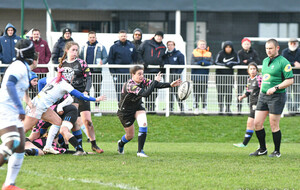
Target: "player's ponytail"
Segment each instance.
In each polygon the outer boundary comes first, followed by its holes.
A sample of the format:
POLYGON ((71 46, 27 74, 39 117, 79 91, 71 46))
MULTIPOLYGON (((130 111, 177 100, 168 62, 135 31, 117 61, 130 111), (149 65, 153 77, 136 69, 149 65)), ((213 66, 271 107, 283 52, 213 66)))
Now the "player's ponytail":
POLYGON ((58 73, 57 76, 56 83, 59 83, 61 81, 63 68, 62 67, 63 61, 66 57, 67 56, 67 52, 65 48, 65 50, 63 56, 60 60, 60 62, 57 69, 58 73))

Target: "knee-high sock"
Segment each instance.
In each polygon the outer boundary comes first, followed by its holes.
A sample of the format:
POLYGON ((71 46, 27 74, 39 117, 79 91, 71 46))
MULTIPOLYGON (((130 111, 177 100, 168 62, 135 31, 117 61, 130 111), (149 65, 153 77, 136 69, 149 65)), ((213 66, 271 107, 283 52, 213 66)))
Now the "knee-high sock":
POLYGON ((245 136, 243 143, 245 145, 247 145, 249 142, 252 136, 254 131, 252 130, 248 130, 247 128, 245 136))
POLYGON ((54 139, 60 128, 60 126, 54 125, 52 125, 49 130, 49 131, 46 143, 45 148, 49 148, 53 146, 52 145, 54 139))
POLYGON ((281 131, 279 130, 280 131, 274 132, 272 133, 273 137, 274 147, 275 145, 275 151, 281 152, 280 151, 281 137, 281 131))
POLYGON ((256 134, 256 135, 258 139, 260 144, 260 148, 264 150, 266 150, 265 136, 266 136, 264 128, 262 130, 256 131, 255 130, 256 134))
POLYGON ((126 143, 127 143, 132 139, 128 140, 125 138, 125 135, 123 135, 119 144, 119 146, 123 147, 126 143))
POLYGON ((87 133, 87 131, 85 125, 83 125, 82 124, 81 129, 87 137, 88 139, 89 137, 87 133))
POLYGON ((73 136, 69 139, 69 143, 77 150, 75 151, 83 151, 82 146, 78 143, 77 139, 73 136))
POLYGON ((8 185, 15 184, 15 181, 20 170, 24 159, 24 152, 22 153, 15 153, 9 158, 8 165, 7 174, 5 182, 5 185, 8 185))
POLYGON ((147 127, 139 127, 138 140, 138 152, 141 152, 143 150, 147 135, 147 127))
POLYGON ((82 132, 80 129, 76 131, 73 131, 72 133, 75 137, 80 145, 82 146, 82 132))

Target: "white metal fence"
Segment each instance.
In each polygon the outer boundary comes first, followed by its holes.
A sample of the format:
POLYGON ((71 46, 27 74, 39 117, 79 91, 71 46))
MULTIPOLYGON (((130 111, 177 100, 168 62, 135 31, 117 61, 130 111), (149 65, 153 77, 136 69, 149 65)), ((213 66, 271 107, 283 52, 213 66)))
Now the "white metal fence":
MULTIPOLYGON (((234 75, 216 75, 215 69, 228 69, 228 68, 214 65, 206 67, 187 65, 183 66, 165 65, 166 73, 163 74, 163 82, 170 82, 175 79, 180 78, 184 81, 191 81, 193 85, 192 93, 187 100, 181 102, 177 100, 177 88, 159 89, 153 93, 153 96, 148 98, 143 98, 148 113, 155 113, 164 114, 168 116, 171 114, 187 114, 191 115, 208 114, 249 114, 249 108, 247 99, 245 99, 241 102, 238 101, 238 96, 245 92, 245 88, 248 75, 237 75, 237 69, 247 69, 247 66, 234 66, 234 75), (190 69, 200 69, 203 68, 211 70, 208 75, 194 75, 190 74, 190 69), (184 69, 181 75, 170 74, 170 68, 184 68, 184 69), (206 78, 206 80, 198 81, 194 81, 195 78, 200 76, 206 78)), ((95 113, 109 113, 116 114, 118 107, 118 96, 120 96, 120 86, 122 86, 123 82, 129 78, 129 74, 110 75, 109 68, 129 68, 133 65, 109 65, 107 64, 102 66, 102 77, 97 73, 92 73, 93 86, 90 93, 92 97, 99 94, 107 96, 107 100, 96 105, 93 101, 91 104, 91 111, 95 113)), ((284 110, 284 114, 291 113, 299 113, 300 93, 300 75, 295 75, 295 82, 287 91, 288 99, 284 110)), ((54 69, 57 65, 48 64, 49 73, 45 74, 38 74, 39 78, 47 76, 56 76, 54 69)), ((145 78, 154 78, 155 74, 145 74, 145 78)), ((90 68, 98 68, 99 66, 90 65, 90 68)), ((31 91, 32 97, 37 91, 31 91)), ((0 64, 0 67, 7 67, 7 65, 0 64)), ((159 68, 155 66, 149 66, 149 68, 159 68)))

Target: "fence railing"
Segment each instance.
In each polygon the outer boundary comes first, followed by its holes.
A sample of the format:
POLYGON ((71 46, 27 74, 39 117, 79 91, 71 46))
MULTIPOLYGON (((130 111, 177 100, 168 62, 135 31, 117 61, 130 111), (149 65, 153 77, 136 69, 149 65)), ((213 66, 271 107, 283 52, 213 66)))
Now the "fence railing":
MULTIPOLYGON (((238 96, 244 94, 248 76, 249 75, 237 75, 237 70, 242 69, 247 69, 247 66, 234 66, 234 75, 216 75, 215 70, 218 69, 229 69, 226 67, 213 65, 205 67, 194 65, 186 65, 182 66, 176 65, 165 65, 165 72, 162 81, 169 82, 181 77, 182 81, 191 81, 193 87, 191 95, 184 101, 178 101, 177 96, 177 88, 173 88, 159 89, 153 93, 153 95, 147 98, 143 98, 147 112, 152 113, 164 114, 168 116, 171 114, 186 114, 190 115, 209 114, 249 114, 249 107, 247 99, 245 99, 241 102, 238 101, 238 96), (202 68, 209 69, 209 75, 195 75, 190 72, 191 69, 204 69, 202 68), (180 74, 170 74, 170 68, 184 68, 183 72, 180 74)), ((104 113, 116 114, 118 107, 118 100, 120 97, 121 90, 120 89, 125 81, 129 79, 130 75, 128 74, 112 74, 109 72, 109 68, 129 68, 133 65, 110 65, 106 64, 101 66, 93 65, 89 65, 90 68, 102 68, 102 73, 92 73, 92 78, 93 84, 90 92, 91 96, 107 95, 107 100, 104 102, 100 102, 100 104, 91 103, 91 111, 94 113, 104 113)), ((287 95, 288 97, 284 111, 284 114, 291 113, 299 113, 300 95, 300 75, 295 75, 295 81, 293 85, 287 89, 287 95)), ((58 65, 48 64, 49 72, 47 73, 38 73, 39 78, 57 76, 54 68, 58 65)), ((146 78, 154 79, 155 74, 145 74, 146 78)), ((35 95, 37 91, 31 91, 31 96, 35 95)), ((8 66, 0 63, 0 67, 6 67, 8 66)), ((149 68, 160 68, 157 66, 149 66, 149 68)), ((37 67, 45 67, 45 65, 40 65, 37 67)))

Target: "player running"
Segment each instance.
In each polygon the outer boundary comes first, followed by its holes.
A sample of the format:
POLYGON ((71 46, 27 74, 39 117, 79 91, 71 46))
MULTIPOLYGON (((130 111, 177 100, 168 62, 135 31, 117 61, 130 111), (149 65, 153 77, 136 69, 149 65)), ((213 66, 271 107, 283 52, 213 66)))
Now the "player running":
MULTIPOLYGON (((1 166, 8 161, 7 175, 5 182, 2 187, 2 190, 13 189, 22 189, 15 186, 15 181, 23 162, 24 156, 24 147, 25 137, 22 120, 25 118, 25 112, 22 105, 21 100, 25 95, 28 96, 29 81, 31 77, 30 75, 30 71, 36 68, 38 58, 33 43, 29 40, 21 39, 15 44, 16 56, 16 61, 12 62, 5 72, 0 91, 0 134, 2 143, 0 147, 0 166, 1 166)), ((30 102, 27 103, 31 106, 30 102)))
MULTIPOLYGON (((81 92, 86 95, 88 95, 91 87, 92 86, 91 73, 87 63, 85 61, 78 58, 79 45, 75 42, 71 41, 65 44, 64 54, 58 67, 67 68, 71 68, 75 71, 74 79, 71 84, 77 90, 81 92)), ((87 131, 88 137, 90 139, 91 145, 92 150, 98 153, 104 153, 103 149, 99 148, 96 143, 95 131, 91 117, 90 102, 85 101, 81 99, 74 97, 74 104, 78 109, 79 113, 77 121, 77 125, 80 127, 84 125, 87 131)))
POLYGON ((161 83, 161 73, 159 72, 153 81, 144 78, 144 68, 139 66, 135 66, 130 69, 130 73, 132 78, 126 82, 123 86, 121 95, 121 99, 118 105, 119 107, 117 114, 124 128, 126 134, 118 141, 118 151, 120 154, 124 154, 124 145, 134 138, 134 122, 136 119, 139 127, 138 142, 138 148, 137 157, 148 157, 143 150, 146 139, 147 133, 147 119, 144 104, 142 101, 142 97, 147 97, 153 92, 154 88, 162 88, 175 87, 181 85, 181 80, 179 79, 170 83, 161 83))

